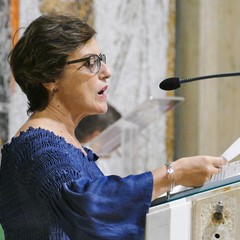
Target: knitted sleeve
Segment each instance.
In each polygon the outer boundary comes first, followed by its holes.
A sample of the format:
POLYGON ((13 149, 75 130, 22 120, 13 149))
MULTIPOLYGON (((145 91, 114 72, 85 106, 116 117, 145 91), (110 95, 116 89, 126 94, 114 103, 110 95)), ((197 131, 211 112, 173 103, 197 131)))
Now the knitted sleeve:
POLYGON ((73 181, 69 184, 63 184, 60 195, 55 198, 53 202, 51 202, 51 206, 59 220, 60 225, 64 229, 71 239, 90 239, 112 239, 110 240, 118 239, 143 239, 144 235, 145 219, 151 199, 151 192, 152 178, 150 173, 145 173, 145 174, 129 176, 125 178, 121 178, 116 176, 104 176, 92 181, 88 178, 83 178, 73 181))

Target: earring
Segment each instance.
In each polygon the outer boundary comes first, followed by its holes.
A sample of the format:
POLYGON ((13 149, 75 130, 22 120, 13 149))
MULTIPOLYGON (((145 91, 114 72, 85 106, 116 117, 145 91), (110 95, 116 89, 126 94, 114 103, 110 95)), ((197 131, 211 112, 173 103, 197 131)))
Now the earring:
POLYGON ((58 90, 58 87, 54 87, 52 90, 52 95, 53 97, 58 90))

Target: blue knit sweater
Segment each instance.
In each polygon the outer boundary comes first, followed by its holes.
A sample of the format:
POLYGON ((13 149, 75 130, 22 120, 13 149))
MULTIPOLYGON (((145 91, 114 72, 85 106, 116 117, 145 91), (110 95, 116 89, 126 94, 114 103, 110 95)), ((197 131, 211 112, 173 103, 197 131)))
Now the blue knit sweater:
POLYGON ((62 137, 57 136, 48 130, 30 128, 25 132, 23 132, 9 143, 5 144, 2 150, 2 159, 0 175, 0 223, 3 227, 6 240, 66 240, 70 239, 74 240, 119 239, 144 239, 145 216, 150 206, 153 182, 152 174, 148 172, 123 178, 116 176, 104 176, 95 163, 97 156, 90 150, 86 148, 87 158, 81 151, 65 141, 62 137))

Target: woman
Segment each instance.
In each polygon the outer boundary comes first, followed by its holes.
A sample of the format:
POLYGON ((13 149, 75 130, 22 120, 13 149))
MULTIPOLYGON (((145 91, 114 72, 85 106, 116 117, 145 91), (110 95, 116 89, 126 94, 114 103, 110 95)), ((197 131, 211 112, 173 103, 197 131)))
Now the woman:
POLYGON ((219 173, 223 162, 222 158, 202 156, 179 159, 169 166, 164 166, 149 172, 124 178, 116 176, 104 176, 95 163, 97 156, 89 149, 82 147, 74 135, 74 131, 81 119, 88 115, 105 113, 107 109, 106 99, 107 81, 111 74, 106 64, 106 56, 100 52, 95 39, 95 30, 75 17, 53 14, 38 17, 31 23, 11 52, 9 58, 12 72, 16 81, 28 98, 30 118, 19 130, 9 143, 5 144, 2 151, 1 179, 0 192, 0 222, 4 229, 6 239, 30 240, 57 239, 61 240, 70 239, 95 239, 143 239, 144 235, 145 220, 151 201, 167 191, 175 185, 200 186, 214 174, 219 173))

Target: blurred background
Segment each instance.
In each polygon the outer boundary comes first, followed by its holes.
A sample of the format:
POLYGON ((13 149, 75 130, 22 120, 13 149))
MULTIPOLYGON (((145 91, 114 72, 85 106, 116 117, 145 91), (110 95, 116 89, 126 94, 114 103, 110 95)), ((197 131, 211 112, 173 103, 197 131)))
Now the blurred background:
POLYGON ((83 19, 96 28, 98 45, 107 57, 107 62, 112 72, 112 77, 109 81, 108 98, 109 103, 119 111, 122 116, 126 116, 150 98, 162 98, 174 96, 184 97, 184 101, 176 108, 167 112, 161 112, 154 122, 145 130, 140 132, 140 145, 137 150, 138 154, 138 161, 144 162, 144 171, 184 156, 201 154, 208 155, 220 155, 240 134, 239 128, 240 116, 240 77, 214 79, 189 83, 174 91, 167 92, 160 90, 158 86, 161 81, 168 77, 177 76, 182 79, 204 75, 231 72, 238 72, 240 68, 240 30, 238 25, 240 8, 240 0, 130 0, 126 1, 116 0, 0 0, 0 145, 10 140, 17 130, 27 118, 26 111, 28 103, 11 76, 7 60, 7 56, 14 42, 20 37, 23 30, 34 19, 42 14, 53 11, 73 14, 83 19))

